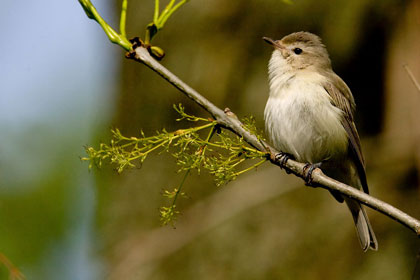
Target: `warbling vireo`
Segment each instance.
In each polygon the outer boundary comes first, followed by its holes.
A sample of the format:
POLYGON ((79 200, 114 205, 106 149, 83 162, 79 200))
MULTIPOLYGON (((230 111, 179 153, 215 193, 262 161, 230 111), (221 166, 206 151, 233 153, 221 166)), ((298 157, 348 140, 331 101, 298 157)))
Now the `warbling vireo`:
MULTIPOLYGON (((264 114, 267 132, 273 146, 285 154, 281 154, 283 160, 287 160, 288 155, 301 162, 309 163, 309 174, 316 167, 320 167, 326 175, 351 186, 362 189, 368 194, 368 187, 366 177, 364 160, 361 149, 360 140, 353 119, 355 104, 351 91, 342 79, 333 72, 327 50, 318 36, 308 32, 297 32, 286 36, 280 40, 274 40, 264 37, 263 39, 275 47, 269 63, 269 72, 270 92, 264 114)), ((345 201, 352 214, 363 251, 370 249, 377 250, 378 246, 377 241, 365 211, 360 203, 332 191, 333 196, 340 202, 345 201)))

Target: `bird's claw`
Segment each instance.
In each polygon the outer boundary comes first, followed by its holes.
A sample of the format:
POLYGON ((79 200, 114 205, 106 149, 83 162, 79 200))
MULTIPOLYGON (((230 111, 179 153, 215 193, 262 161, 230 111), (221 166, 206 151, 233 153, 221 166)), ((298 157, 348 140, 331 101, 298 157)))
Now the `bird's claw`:
POLYGON ((317 168, 320 168, 322 164, 323 163, 318 163, 312 164, 308 163, 304 166, 303 171, 303 178, 305 181, 307 186, 311 186, 312 184, 313 179, 312 176, 313 171, 317 168))
POLYGON ((285 168, 285 165, 289 159, 294 159, 294 157, 288 153, 280 152, 281 153, 277 153, 275 156, 276 161, 278 161, 281 168, 285 169, 286 171, 286 173, 290 174, 290 172, 289 170, 285 168))

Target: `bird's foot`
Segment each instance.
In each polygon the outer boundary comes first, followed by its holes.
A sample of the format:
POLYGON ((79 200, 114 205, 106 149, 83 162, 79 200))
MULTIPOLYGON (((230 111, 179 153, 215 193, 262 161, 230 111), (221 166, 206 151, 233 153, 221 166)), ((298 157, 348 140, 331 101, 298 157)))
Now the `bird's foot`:
POLYGON ((286 171, 286 173, 290 174, 290 171, 287 169, 285 167, 286 162, 290 159, 294 159, 294 157, 290 154, 282 152, 281 152, 275 155, 276 162, 277 161, 278 161, 281 168, 285 169, 286 171))
POLYGON ((320 162, 318 163, 312 164, 308 163, 304 166, 303 171, 303 178, 305 181, 307 186, 311 186, 312 184, 313 179, 312 176, 313 171, 317 168, 320 168, 322 164, 322 162, 320 162))

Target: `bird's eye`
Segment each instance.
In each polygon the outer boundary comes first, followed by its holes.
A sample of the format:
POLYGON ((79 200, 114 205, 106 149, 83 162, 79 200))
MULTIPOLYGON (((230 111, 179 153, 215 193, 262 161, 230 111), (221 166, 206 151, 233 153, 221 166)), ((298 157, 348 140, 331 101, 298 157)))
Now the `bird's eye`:
POLYGON ((302 53, 302 49, 299 48, 295 48, 293 49, 294 53, 298 55, 302 53))

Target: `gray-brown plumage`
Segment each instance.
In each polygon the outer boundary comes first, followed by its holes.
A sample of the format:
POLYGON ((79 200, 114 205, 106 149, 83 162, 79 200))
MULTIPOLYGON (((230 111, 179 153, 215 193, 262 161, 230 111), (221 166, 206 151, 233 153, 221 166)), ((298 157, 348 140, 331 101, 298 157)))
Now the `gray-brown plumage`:
MULTIPOLYGON (((343 80, 333 72, 327 50, 318 36, 307 32, 297 32, 289 35, 277 41, 267 38, 263 38, 275 47, 269 64, 270 94, 265 111, 266 129, 273 145, 281 151, 290 154, 299 161, 313 164, 322 163, 321 169, 329 176, 356 188, 363 188, 364 192, 368 193, 364 159, 362 154, 359 136, 354 121, 355 102, 350 90, 343 80)), ((345 201, 351 211, 363 251, 370 249, 377 250, 377 241, 365 211, 359 202, 343 197, 338 193, 332 192, 333 196, 340 202, 345 201)))

